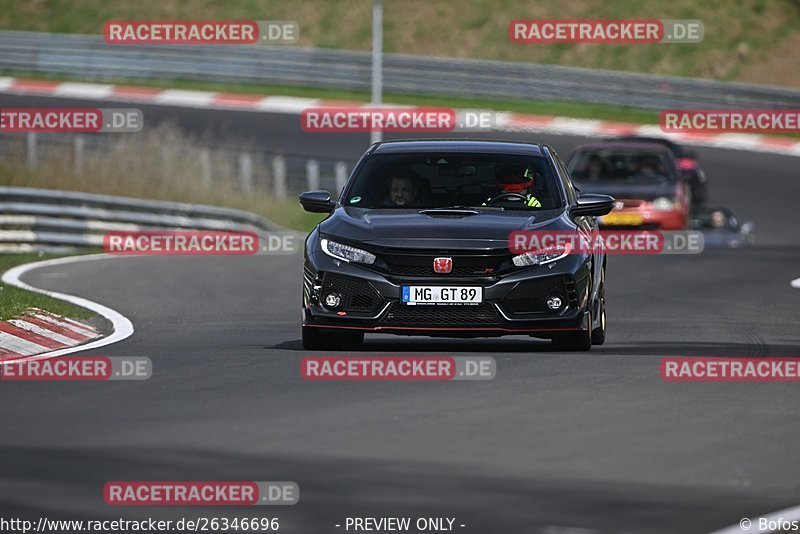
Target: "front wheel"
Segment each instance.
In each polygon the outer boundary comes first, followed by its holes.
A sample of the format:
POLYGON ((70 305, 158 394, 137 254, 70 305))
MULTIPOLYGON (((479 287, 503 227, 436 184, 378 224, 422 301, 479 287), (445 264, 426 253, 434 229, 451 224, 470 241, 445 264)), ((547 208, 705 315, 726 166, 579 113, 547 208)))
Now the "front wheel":
POLYGON ((598 298, 599 302, 599 320, 600 326, 592 330, 591 341, 593 345, 601 345, 604 343, 606 336, 606 320, 605 297, 605 267, 601 271, 601 278, 598 298))
POLYGON ((700 205, 705 204, 708 198, 708 185, 706 181, 702 183, 697 185, 693 188, 692 205, 700 205))
POLYGON ((566 334, 562 334, 552 339, 552 345, 555 350, 562 351, 576 351, 574 352, 590 351, 592 344, 592 333, 591 326, 592 324, 591 313, 588 322, 590 327, 584 331, 573 332, 566 334))
POLYGON ((302 326, 302 339, 303 347, 308 350, 340 350, 344 347, 349 346, 358 346, 363 342, 364 336, 364 332, 331 332, 326 329, 302 326))

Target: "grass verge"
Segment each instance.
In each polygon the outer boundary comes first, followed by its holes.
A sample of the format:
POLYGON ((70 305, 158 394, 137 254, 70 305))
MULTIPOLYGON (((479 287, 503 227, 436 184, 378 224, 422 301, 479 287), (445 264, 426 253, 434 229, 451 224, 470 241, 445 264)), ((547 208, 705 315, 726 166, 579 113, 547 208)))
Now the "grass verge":
POLYGON ((176 127, 163 125, 138 134, 116 136, 109 144, 98 150, 87 150, 82 166, 76 166, 71 141, 42 148, 37 166, 31 169, 25 164, 25 137, 8 138, 4 150, 5 158, 0 167, 0 185, 88 192, 137 198, 223 206, 255 213, 286 228, 308 232, 326 215, 306 212, 299 206, 295 191, 290 191, 286 200, 273 197, 272 161, 259 154, 257 146, 251 146, 246 140, 215 144, 211 149, 200 140, 189 137, 176 127), (251 149, 254 156, 252 162, 253 185, 250 191, 243 191, 238 172, 238 152, 251 149), (204 157, 207 163, 208 183, 203 183, 204 157))
MULTIPOLYGON (((396 53, 542 63, 733 80, 750 66, 773 60, 774 67, 753 81, 769 84, 789 62, 796 64, 799 50, 779 48, 786 38, 797 34, 800 18, 797 0, 670 0, 577 0, 571 3, 560 0, 457 0, 384 0, 384 51, 396 53), (535 45, 510 42, 508 34, 509 21, 520 19, 698 19, 704 22, 704 40, 697 44, 569 44, 535 45), (779 49, 785 57, 771 60, 779 49)), ((222 2, 207 0, 147 0, 110 2, 106 0, 0 0, 0 29, 100 34, 107 20, 211 20, 216 19, 295 20, 300 26, 299 46, 369 51, 371 46, 371 0, 229 0, 222 2)))
MULTIPOLYGON (((78 319, 89 319, 95 315, 92 311, 43 295, 0 283, 0 321, 11 319, 19 316, 30 308, 38 308, 61 316, 78 319)), ((26 263, 60 257, 56 255, 46 255, 34 253, 26 253, 22 254, 0 254, 0 273, 4 273, 12 267, 26 263)))

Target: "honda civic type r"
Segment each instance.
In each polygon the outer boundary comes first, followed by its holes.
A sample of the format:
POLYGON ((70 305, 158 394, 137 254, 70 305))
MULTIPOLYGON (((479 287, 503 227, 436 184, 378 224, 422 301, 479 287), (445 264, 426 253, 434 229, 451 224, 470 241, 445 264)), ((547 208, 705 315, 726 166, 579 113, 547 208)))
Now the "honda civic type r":
POLYGON ((556 151, 545 145, 504 141, 418 140, 374 143, 356 165, 338 200, 325 191, 302 192, 300 202, 307 211, 330 213, 306 238, 302 303, 302 332, 305 349, 329 349, 361 343, 365 333, 459 337, 522 335, 548 339, 559 349, 584 350, 605 340, 605 253, 601 250, 544 249, 518 253, 508 246, 510 233, 522 231, 552 232, 589 237, 598 230, 596 217, 609 213, 615 199, 605 195, 579 195, 556 151))

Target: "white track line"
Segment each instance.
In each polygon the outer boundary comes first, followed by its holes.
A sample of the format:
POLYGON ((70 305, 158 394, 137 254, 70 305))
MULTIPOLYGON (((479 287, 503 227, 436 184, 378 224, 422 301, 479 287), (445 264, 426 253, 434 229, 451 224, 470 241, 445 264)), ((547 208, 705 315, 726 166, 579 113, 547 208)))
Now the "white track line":
POLYGON ((780 530, 770 529, 759 530, 759 519, 767 520, 767 524, 780 520, 784 522, 800 521, 800 506, 796 506, 765 515, 747 518, 743 518, 739 523, 713 532, 710 534, 730 534, 757 533, 766 533, 779 531, 780 530), (743 522, 749 519, 748 528, 744 528, 743 522))
POLYGON ((12 286, 49 296, 53 298, 65 301, 90 310, 102 316, 111 322, 113 326, 113 333, 108 336, 83 345, 48 352, 19 359, 0 362, 0 365, 25 361, 48 359, 80 351, 91 350, 112 344, 130 337, 134 331, 131 321, 116 311, 97 303, 76 296, 35 288, 21 281, 20 278, 28 272, 38 268, 105 259, 111 257, 105 254, 76 256, 40 261, 17 266, 4 273, 2 277, 2 282, 12 286))

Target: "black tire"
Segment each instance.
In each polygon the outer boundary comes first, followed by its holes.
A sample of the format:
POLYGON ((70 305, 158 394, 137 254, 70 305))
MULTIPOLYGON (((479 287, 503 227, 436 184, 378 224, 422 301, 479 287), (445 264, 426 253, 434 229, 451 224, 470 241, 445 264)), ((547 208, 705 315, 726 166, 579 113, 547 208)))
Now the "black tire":
POLYGON ((590 312, 589 322, 590 328, 584 331, 573 332, 568 334, 562 334, 552 339, 552 345, 555 350, 560 351, 570 351, 577 352, 590 351, 592 344, 592 334, 591 327, 592 321, 590 312))
POLYGON ((692 193, 692 205, 702 205, 706 203, 709 194, 708 189, 708 182, 704 182, 694 187, 692 193))
POLYGON ((601 271, 601 278, 599 294, 600 306, 599 310, 601 326, 592 330, 591 339, 591 344, 600 346, 604 343, 606 336, 606 321, 605 298, 605 267, 601 271))
POLYGON ((345 347, 350 346, 358 346, 363 342, 364 336, 364 332, 331 332, 321 328, 307 327, 302 327, 302 339, 303 347, 307 350, 340 350, 345 347))

